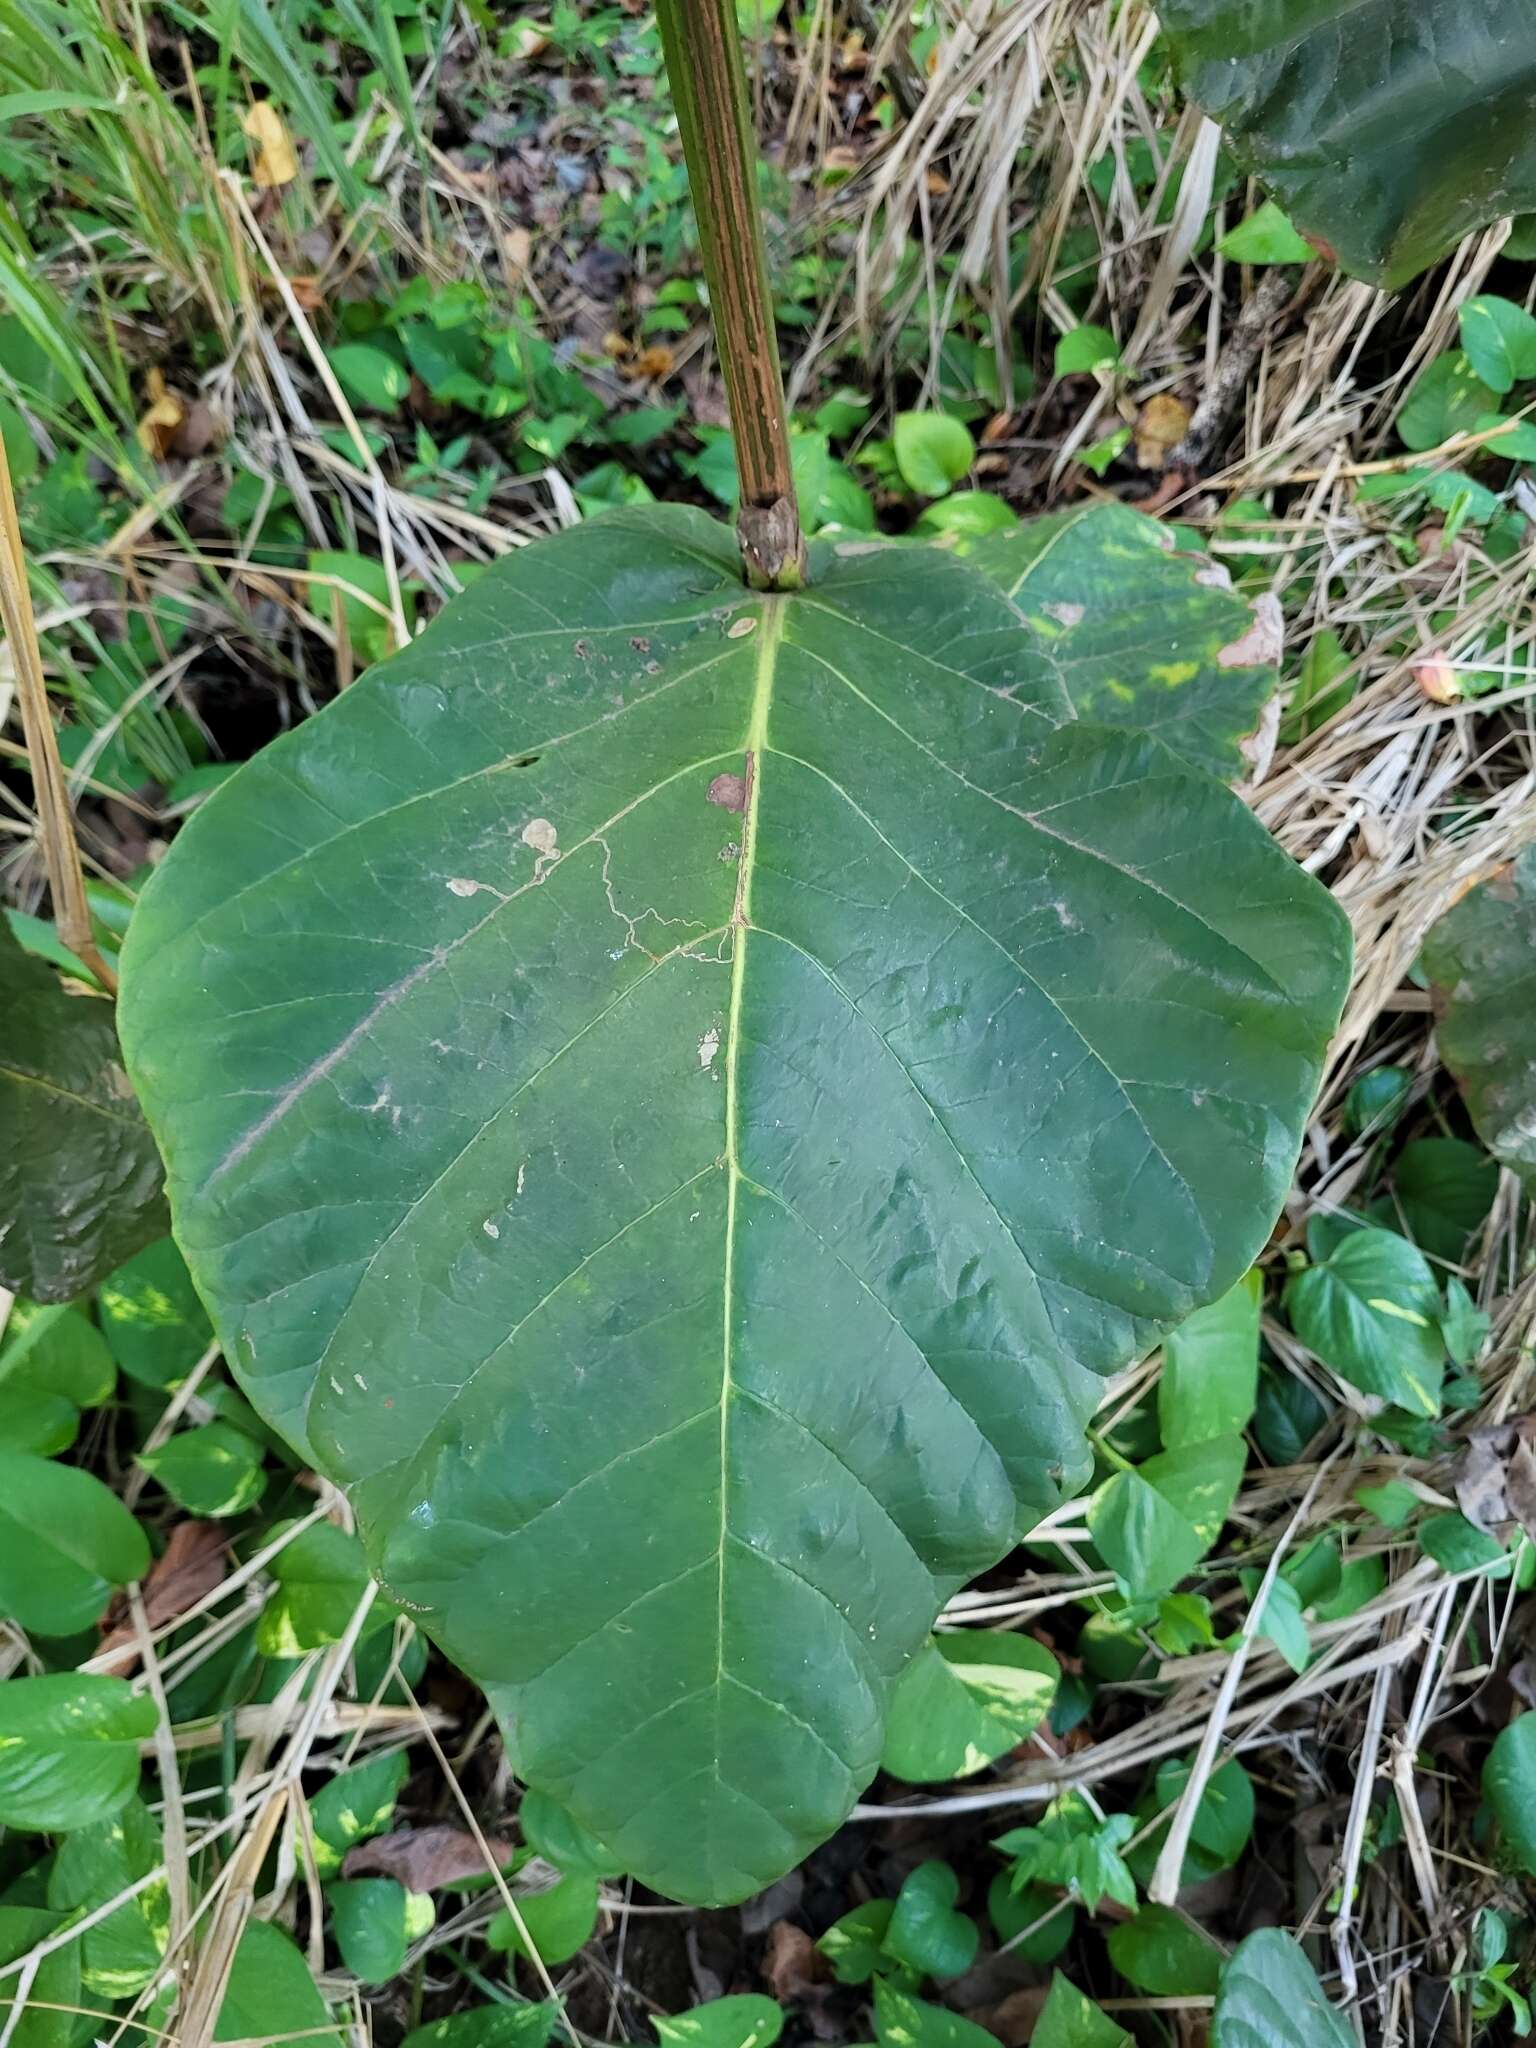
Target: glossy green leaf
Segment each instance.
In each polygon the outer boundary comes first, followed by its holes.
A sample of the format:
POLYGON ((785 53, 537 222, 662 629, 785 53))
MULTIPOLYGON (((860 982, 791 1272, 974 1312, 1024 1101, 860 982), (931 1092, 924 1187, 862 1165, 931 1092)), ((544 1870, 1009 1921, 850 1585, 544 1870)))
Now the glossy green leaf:
POLYGON ((769 2048, 782 2032, 784 2021, 783 2009, 773 2000, 759 1994, 740 1994, 703 2003, 688 2012, 669 2017, 653 2016, 652 2024, 663 2048, 769 2048))
POLYGON ((153 1736, 157 1712, 149 1697, 135 1694, 124 1680, 100 1675, 64 1673, 8 1680, 0 1690, 0 1825, 31 1832, 64 1832, 108 1819, 127 1804, 140 1780, 140 1745, 153 1736))
POLYGON ((1301 1462, 1309 1444, 1326 1421, 1329 1411, 1310 1386, 1290 1372, 1268 1366, 1261 1372, 1254 1414, 1254 1436, 1268 1461, 1279 1466, 1301 1462))
MULTIPOLYGON (((1305 1670, 1311 1658, 1311 1641, 1298 1591, 1287 1579, 1277 1578, 1271 1585, 1260 1610, 1255 1633, 1273 1642, 1286 1662, 1298 1673, 1305 1670)), ((1256 1597, 1261 1581, 1257 1571, 1241 1574, 1244 1589, 1252 1599, 1256 1597)))
POLYGON ((1097 1549, 1134 1599, 1170 1590, 1195 1567, 1208 1547, 1178 1508, 1136 1471, 1116 1473, 1094 1496, 1087 1511, 1088 1527, 1097 1549))
POLYGON ((410 1770, 408 1755, 401 1751, 374 1757, 340 1772, 326 1782, 309 1801, 309 1818, 316 1869, 322 1880, 336 1875, 349 1848, 390 1828, 395 1806, 410 1770))
POLYGON ((1499 1828, 1501 1841, 1518 1868, 1536 1877, 1536 1713, 1522 1713, 1500 1730, 1485 1761, 1482 1776, 1482 1790, 1499 1828))
POLYGON ((1479 379, 1463 351, 1453 350, 1434 358, 1417 376, 1397 417, 1397 431, 1405 446, 1415 450, 1430 450, 1454 436, 1475 430, 1476 420, 1494 408, 1496 395, 1479 379))
POLYGON ((1026 1636, 994 1631, 958 1631, 938 1635, 907 1667, 893 1693, 887 1717, 881 1766, 894 1776, 914 1783, 958 1778, 973 1773, 1022 1742, 1048 1713, 1059 1679, 1059 1666, 1047 1650, 1026 1636))
POLYGON ((54 1457, 77 1439, 82 1409, 100 1406, 111 1397, 117 1379, 115 1364, 101 1334, 79 1308, 18 1300, 12 1304, 0 1347, 0 1441, 7 1449, 54 1457))
POLYGON ((156 1450, 138 1453, 136 1461, 181 1506, 194 1515, 218 1518, 242 1513, 260 1499, 265 1486, 261 1449, 249 1436, 227 1424, 214 1422, 176 1433, 156 1450))
MULTIPOLYGON (((368 1583, 368 1568, 358 1540, 333 1524, 322 1520, 292 1539, 273 1559, 268 1570, 277 1583, 257 1624, 257 1648, 264 1656, 291 1657, 342 1639, 368 1583)), ((365 1623, 366 1628, 376 1628, 389 1619, 376 1602, 365 1623)))
POLYGON ((1485 1531, 1475 1526, 1459 1513, 1450 1512, 1426 1518, 1416 1532, 1421 1549, 1446 1571, 1455 1574, 1502 1568, 1498 1575, 1505 1575, 1513 1562, 1504 1547, 1485 1531))
POLYGON ((954 534, 969 538, 977 538, 1002 531, 1012 531, 1020 525, 1018 515, 1000 498, 989 492, 974 490, 953 493, 924 509, 915 523, 915 531, 922 534, 954 534))
POLYGON ((546 1891, 519 1895, 517 1903, 522 1929, 505 1907, 494 1916, 486 1931, 487 1944, 494 1949, 527 1957, 530 1943, 546 1966, 553 1967, 569 1960, 590 1940, 596 1925, 599 1893, 597 1880, 587 1875, 566 1875, 546 1891))
POLYGON ((1279 1929, 1266 1928, 1249 1935, 1238 1945, 1223 1970, 1212 2020, 1211 2048, 1357 2048, 1355 2033, 1329 2003, 1298 1941, 1279 1929))
POLYGON ((939 412, 903 412, 896 415, 893 427, 894 456, 903 481, 911 491, 930 498, 941 498, 968 473, 976 452, 971 434, 960 420, 939 412))
POLYGON ((100 1288, 98 1302, 103 1332, 114 1358, 125 1373, 146 1386, 166 1390, 176 1387, 191 1371, 211 1343, 212 1330, 179 1250, 171 1238, 162 1238, 113 1272, 100 1288))
MULTIPOLYGON (((1202 1877, 1235 1866, 1252 1837, 1255 1817, 1255 1800, 1252 1780, 1240 1761, 1231 1757, 1211 1774, 1196 1806, 1190 1832, 1190 1844, 1205 1860, 1202 1877)), ((1159 1810, 1171 1807, 1181 1798, 1192 1766, 1184 1759, 1169 1759, 1157 1768, 1154 1793, 1159 1810)))
POLYGON ((1124 2048, 1132 2039, 1116 2022, 1058 1971, 1054 1973, 1048 1997, 1031 2038, 1031 2048, 1124 2048))
POLYGON ((1036 632, 1079 718, 1153 733, 1191 762, 1231 782, 1247 772, 1240 742, 1254 731, 1276 685, 1279 644, 1268 605, 1262 622, 1249 602, 1232 591, 1225 571, 1204 557, 1176 551, 1169 527, 1129 506, 1092 505, 1034 520, 976 546, 967 559, 1005 589, 1036 632))
POLYGON ((1496 1158, 1536 1186, 1536 844, 1467 893, 1432 928, 1421 956, 1438 1001, 1437 1040, 1442 1059, 1457 1079, 1479 1135, 1496 1158))
POLYGON ((835 1827, 878 1764, 888 1695, 947 1597, 1087 1472, 1082 1429, 1102 1379, 1246 1270, 1283 1196, 1348 963, 1344 920, 1231 795, 1143 735, 1077 726, 1047 644, 980 573, 944 551, 862 545, 818 550, 812 588, 789 599, 745 592, 730 535, 696 511, 614 512, 498 563, 409 647, 232 778, 194 814, 142 897, 124 954, 123 1032, 171 1159, 178 1232, 243 1385, 264 1415, 350 1491, 378 1579, 492 1695, 524 1778, 559 1800, 640 1877, 675 1896, 717 1900, 761 1889, 835 1827))
POLYGON ((1221 254, 1234 261, 1255 266, 1304 263, 1313 259, 1317 252, 1293 226, 1282 209, 1272 201, 1265 201, 1255 212, 1225 234, 1217 245, 1221 254))
POLYGON ((66 995, 55 970, 20 948, 6 920, 0 916, 0 1286, 40 1302, 62 1302, 80 1294, 166 1227, 159 1155, 123 1068, 111 1003, 99 997, 66 995))
POLYGON ((997 1873, 988 1890, 987 1911, 1000 1944, 1023 1960, 1042 1966, 1055 1960, 1070 1940, 1075 1924, 1075 1906, 1048 1886, 1027 1884, 1015 1887, 1007 1870, 997 1873))
POLYGON ((1536 152, 1528 119, 1536 65, 1524 0, 1214 0, 1170 0, 1159 11, 1186 92, 1206 113, 1222 123, 1239 168, 1262 177, 1292 220, 1355 274, 1395 289, 1449 251, 1463 236, 1495 219, 1536 206, 1536 152))
MULTIPOLYGON (((11 2048, 75 2048, 77 2037, 74 2009, 82 2003, 81 1948, 76 1941, 54 1950, 42 1959, 30 1983, 14 1974, 0 1982, 0 2028, 4 2028, 11 2048), (19 2014, 13 2012, 19 1985, 26 1985, 28 1996, 19 2014)), ((0 1905, 0 1966, 16 1963, 44 1941, 55 1937, 64 1927, 65 1915, 33 1906, 0 1905)))
POLYGON ((1100 371, 1112 371, 1122 367, 1119 346, 1110 329, 1095 325, 1081 325, 1066 332, 1055 342, 1054 367, 1057 376, 1100 371))
POLYGON ((0 1350, 0 1388, 26 1385, 56 1393, 80 1409, 98 1407, 110 1398, 117 1380, 114 1362, 101 1334, 80 1309, 63 1305, 44 1305, 17 1300, 5 1324, 3 1346, 0 1350))
POLYGON ((525 1793, 519 1809, 519 1822, 527 1842, 539 1855, 568 1875, 582 1875, 602 1879, 620 1876, 623 1864, 605 1845, 577 1822, 567 1809, 544 1794, 532 1788, 525 1793))
POLYGON ((961 1975, 975 1961, 980 1933, 973 1919, 955 1910, 960 1884, 950 1864, 933 1858, 917 1866, 902 1883, 882 1944, 888 1954, 920 1975, 940 1979, 961 1975))
POLYGON ((1364 1228, 1342 1238, 1326 1260, 1293 1276, 1284 1296, 1293 1330, 1314 1354, 1362 1391, 1422 1416, 1437 1416, 1445 1351, 1438 1324, 1440 1299, 1433 1273, 1422 1252, 1392 1231, 1364 1228))
POLYGON ((0 1449, 0 1613, 44 1636, 67 1636, 88 1627, 100 1617, 114 1587, 142 1577, 149 1568, 150 1550, 144 1530, 106 1485, 91 1473, 23 1452, 0 1449))
POLYGON ((882 1976, 875 1980, 873 2000, 876 2036, 881 2048, 996 2048, 995 2037, 951 2009, 919 1999, 882 1976))
POLYGON ((325 1887, 336 1941, 344 1966, 366 1984, 384 1984, 405 1969, 408 1946, 431 1930, 436 1916, 430 1897, 410 1892, 393 1877, 366 1877, 334 1882, 325 1887))
POLYGON ((1169 1500, 1195 1531, 1204 1550, 1214 1546, 1233 1504, 1246 1464, 1247 1448, 1241 1436, 1228 1435, 1174 1447, 1145 1460, 1139 1468, 1141 1476, 1169 1500))
POLYGON ((875 1972, 892 1965, 884 1945, 896 1902, 886 1897, 863 1902, 839 1918, 818 1940, 817 1947, 827 1959, 838 1982, 850 1985, 865 1984, 875 1972))
POLYGON ((1222 1950, 1175 1909, 1154 1904, 1143 1906, 1134 1917, 1111 1928, 1106 1941, 1111 1962, 1135 1989, 1154 1997, 1205 1996, 1216 1992, 1222 1959, 1222 1950))
POLYGON ((1372 1218, 1395 1226, 1400 1222, 1414 1241, 1432 1257, 1457 1265, 1463 1261, 1471 1234, 1481 1227, 1491 1209, 1498 1183, 1498 1165, 1480 1148, 1457 1138, 1430 1137, 1407 1142, 1393 1163, 1390 1195, 1371 1207, 1372 1218))
POLYGON ((57 1456, 74 1444, 79 1431, 81 1413, 67 1398, 27 1384, 0 1382, 0 1442, 12 1449, 48 1458, 57 1456))
POLYGON ((281 2040, 293 2048, 342 2048, 342 2036, 333 2026, 331 2015, 302 1954, 290 1936, 269 1922, 250 1920, 240 1936, 212 2036, 214 2043, 281 2040))
POLYGON ((1226 1294, 1189 1318, 1166 1338, 1157 1394, 1159 1428, 1163 1443, 1169 1449, 1243 1432, 1253 1415, 1257 1394, 1262 1277, 1255 1269, 1226 1294))
POLYGON ((410 385, 410 374, 401 363, 384 349, 366 342, 344 343, 328 351, 329 362, 348 397, 354 402, 376 411, 391 412, 397 410, 410 385))
MULTIPOLYGON (((160 1867, 164 1857, 160 1827, 139 1798, 133 1797, 114 1817, 72 1830, 58 1843, 48 1881, 48 1904, 59 1911, 93 1911, 160 1867)), ((170 1909, 168 1884, 162 1875, 135 1893, 81 1936, 81 1980, 87 1992, 100 2001, 134 1997, 161 1973, 169 1939, 170 1909)))
POLYGON ((1501 395, 1508 393, 1516 382, 1536 378, 1536 317, 1517 304, 1496 295, 1481 294, 1464 301, 1457 311, 1463 349, 1475 373, 1490 389, 1501 395))
POLYGON ((545 2048, 554 2030, 557 2013, 553 2000, 521 2004, 503 2003, 487 2004, 411 2030, 405 2037, 399 2048, 545 2048))

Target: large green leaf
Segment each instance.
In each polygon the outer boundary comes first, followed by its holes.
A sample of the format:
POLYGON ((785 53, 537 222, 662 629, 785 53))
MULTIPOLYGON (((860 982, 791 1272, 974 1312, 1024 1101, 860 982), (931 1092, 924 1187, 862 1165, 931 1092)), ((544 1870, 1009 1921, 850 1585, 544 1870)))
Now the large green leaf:
POLYGON ((1438 1012, 1437 1039, 1442 1058, 1460 1084, 1477 1131, 1494 1155, 1536 1186, 1536 847, 1534 843, 1488 880, 1468 892, 1432 927, 1422 957, 1435 991, 1438 1012))
POLYGON ((1283 1196, 1347 969, 1344 920, 1228 792, 1141 733, 1075 727, 1050 647, 973 567, 936 550, 845 547, 820 553, 813 588, 789 599, 746 592, 724 528, 681 510, 614 513, 498 564, 416 642, 232 778, 195 816, 142 899, 124 958, 124 1042, 168 1155, 179 1239, 244 1386, 263 1414, 351 1492, 374 1571, 492 1696, 524 1774, 649 1883, 682 1899, 722 1900, 760 1889, 835 1827, 878 1764, 885 1701, 945 1599, 1089 1470, 1082 1432, 1101 1380, 1245 1271, 1283 1196))
POLYGON ((1390 287, 1401 285, 1451 248, 1463 235, 1505 215, 1536 208, 1536 142, 1529 114, 1536 72, 1529 0, 1165 0, 1159 11, 1186 89, 1205 112, 1221 122, 1240 167, 1262 177, 1297 225, 1325 244, 1347 269, 1390 287))
POLYGON ((987 538, 967 557, 1006 590, 1034 628, 1079 718, 1152 732, 1186 758, 1231 782, 1247 768, 1240 742, 1258 727, 1265 702, 1276 690, 1279 647, 1271 599, 1261 614, 1231 590, 1225 570, 1203 557, 1174 551, 1174 536, 1163 523, 1128 506, 1098 504, 1051 515, 987 538))
POLYGON ((96 997, 66 995, 53 968, 22 949, 0 916, 0 1286, 44 1302, 61 1302, 81 1293, 165 1228, 159 1157, 121 1065, 111 1003, 96 997))

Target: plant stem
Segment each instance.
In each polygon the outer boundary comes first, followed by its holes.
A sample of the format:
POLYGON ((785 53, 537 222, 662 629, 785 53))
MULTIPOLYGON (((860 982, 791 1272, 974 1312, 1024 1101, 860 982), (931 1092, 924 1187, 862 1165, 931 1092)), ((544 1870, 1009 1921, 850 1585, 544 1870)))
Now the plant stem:
POLYGON ((0 621, 10 652, 55 920, 62 943, 87 967, 108 995, 116 995, 116 978, 99 951, 94 939, 67 787, 54 730, 34 618, 21 535, 5 448, 0 440, 0 621))
POLYGON ((806 553, 797 513, 783 389, 755 180, 755 150, 734 0, 658 0, 657 12, 699 230, 714 332, 727 386, 740 484, 738 530, 748 580, 758 588, 793 589, 805 582, 806 553))

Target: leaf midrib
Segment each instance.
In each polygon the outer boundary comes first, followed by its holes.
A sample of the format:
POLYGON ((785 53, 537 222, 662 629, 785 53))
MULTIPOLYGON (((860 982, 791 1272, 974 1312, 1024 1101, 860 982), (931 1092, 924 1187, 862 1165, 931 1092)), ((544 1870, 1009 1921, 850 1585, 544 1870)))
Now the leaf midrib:
POLYGON ((723 1757, 722 1703, 726 1681, 725 1656, 726 1561, 729 1543, 729 1472, 736 1229, 742 1174, 740 1159, 740 1045, 751 909, 751 886, 756 854, 768 722, 778 653, 785 625, 785 599, 768 597, 762 603, 757 654, 745 745, 745 798, 736 894, 731 920, 734 931, 726 1030, 725 1115, 726 1207, 723 1256, 722 1315, 722 1359, 719 1440, 720 1525, 718 1542, 716 1639, 717 1663, 713 1693, 714 1769, 719 1775, 723 1757))

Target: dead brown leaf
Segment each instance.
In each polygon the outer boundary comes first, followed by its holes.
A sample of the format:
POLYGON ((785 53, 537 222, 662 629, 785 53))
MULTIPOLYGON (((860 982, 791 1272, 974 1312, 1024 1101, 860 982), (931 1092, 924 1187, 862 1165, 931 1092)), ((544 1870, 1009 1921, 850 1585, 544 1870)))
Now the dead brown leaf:
POLYGON ((672 349, 660 344, 654 344, 638 350, 631 358, 620 365, 622 374, 641 380, 660 380, 670 376, 675 365, 675 356, 672 349))
MULTIPOLYGON (((445 1824, 416 1829, 400 1829, 359 1844, 347 1852, 341 1868, 344 1878, 375 1874, 396 1878, 409 1891, 420 1893, 463 1879, 487 1874, 486 1857, 477 1838, 466 1830, 445 1824)), ((516 1852, 516 1845, 500 1836, 487 1834, 484 1839, 497 1868, 503 1868, 516 1852)))
POLYGON ((1455 1482, 1456 1495, 1465 1518, 1491 1535, 1506 1532, 1513 1521, 1536 1541, 1536 1416, 1528 1415, 1498 1426, 1472 1431, 1455 1482))
POLYGON ((992 2033, 1008 2048, 1020 2048, 1030 2042, 1049 1993, 1049 1986, 1020 1988, 992 2007, 973 2012, 968 2016, 992 2033))
POLYGON ((828 1965, 809 1933, 789 1920, 779 1919, 770 1926, 762 1967, 762 1975, 773 1997, 781 2002, 801 2000, 829 1976, 828 1965))
MULTIPOLYGON (((226 1538, 214 1522, 186 1520, 171 1528, 164 1553, 153 1564, 142 1588, 146 1619, 151 1632, 183 1615, 222 1582, 227 1572, 226 1538)), ((100 1655, 121 1650, 121 1656, 107 1668, 112 1675, 123 1676, 136 1669, 141 1658, 136 1632, 127 1614, 127 1601, 118 1595, 103 1617, 100 1655)))

